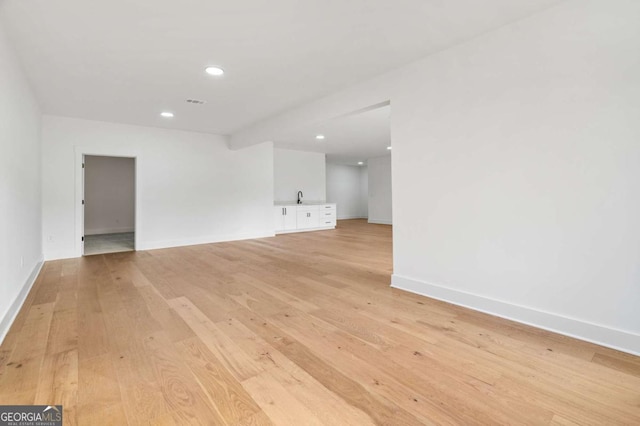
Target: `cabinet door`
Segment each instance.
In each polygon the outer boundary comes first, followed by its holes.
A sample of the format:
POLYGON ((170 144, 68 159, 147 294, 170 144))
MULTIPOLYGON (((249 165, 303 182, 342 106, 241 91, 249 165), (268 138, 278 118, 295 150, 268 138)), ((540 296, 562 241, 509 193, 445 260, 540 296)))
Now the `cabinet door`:
POLYGON ((284 207, 284 222, 283 227, 284 225, 284 230, 294 230, 297 228, 296 207, 286 206, 288 207, 284 207))
POLYGON ((284 207, 279 206, 275 206, 277 207, 274 207, 274 218, 275 232, 279 232, 285 230, 284 211, 284 207))
POLYGON ((310 227, 308 225, 309 221, 309 212, 306 210, 298 210, 297 213, 297 229, 306 229, 310 227))
POLYGON ((306 206, 298 208, 297 215, 297 229, 309 229, 318 228, 319 218, 318 208, 314 206, 306 206))
POLYGON ((308 228, 317 228, 319 225, 319 212, 317 209, 308 212, 309 214, 307 219, 308 221, 307 222, 308 228))

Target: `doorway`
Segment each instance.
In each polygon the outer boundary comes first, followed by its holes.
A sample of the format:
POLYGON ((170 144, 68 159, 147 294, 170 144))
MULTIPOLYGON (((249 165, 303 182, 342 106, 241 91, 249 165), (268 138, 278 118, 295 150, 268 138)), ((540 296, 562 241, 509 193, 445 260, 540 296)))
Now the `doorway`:
POLYGON ((83 164, 83 255, 89 255, 131 251, 135 250, 135 232, 136 170, 136 158, 90 155, 84 155, 83 164))
POLYGON ((327 202, 337 203, 337 219, 367 219, 368 223, 377 224, 392 225, 392 200, 391 167, 392 152, 390 119, 391 111, 391 104, 388 102, 376 105, 315 125, 316 132, 323 135, 323 145, 326 155, 326 186, 327 202))

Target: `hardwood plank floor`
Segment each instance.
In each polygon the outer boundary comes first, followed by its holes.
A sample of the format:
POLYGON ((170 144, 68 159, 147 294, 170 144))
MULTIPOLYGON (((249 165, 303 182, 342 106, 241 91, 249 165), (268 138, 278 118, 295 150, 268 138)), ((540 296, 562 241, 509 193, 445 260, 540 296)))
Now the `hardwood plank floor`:
POLYGON ((65 424, 95 425, 100 424, 354 425, 471 424, 640 424, 640 358, 591 344, 390 288, 391 260, 391 228, 358 220, 340 221, 336 230, 278 236, 273 238, 141 252, 119 253, 46 263, 26 302, 0 349, 0 404, 64 404, 65 424))

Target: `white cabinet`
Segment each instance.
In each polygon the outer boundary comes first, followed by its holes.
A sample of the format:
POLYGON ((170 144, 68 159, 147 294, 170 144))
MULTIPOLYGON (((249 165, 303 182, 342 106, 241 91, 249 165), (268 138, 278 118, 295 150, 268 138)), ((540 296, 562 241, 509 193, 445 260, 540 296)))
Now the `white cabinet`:
POLYGON ((294 205, 283 205, 274 207, 275 233, 281 233, 309 231, 335 228, 336 224, 336 204, 320 204, 294 205))
POLYGON ((318 206, 297 206, 297 229, 301 230, 306 229, 317 228, 319 225, 319 211, 318 206))
POLYGON ((330 226, 331 227, 336 227, 336 205, 334 204, 321 205, 319 211, 318 225, 322 227, 330 226))
POLYGON ((274 206, 274 214, 275 232, 291 231, 297 229, 296 210, 296 206, 274 206))

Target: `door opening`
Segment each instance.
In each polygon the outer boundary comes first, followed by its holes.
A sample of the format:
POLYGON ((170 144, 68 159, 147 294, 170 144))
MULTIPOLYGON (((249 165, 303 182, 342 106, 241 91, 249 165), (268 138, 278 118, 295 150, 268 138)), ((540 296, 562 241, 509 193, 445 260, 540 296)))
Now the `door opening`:
POLYGON ((135 199, 135 188, 136 158, 126 157, 83 155, 83 197, 82 201, 83 213, 82 255, 89 255, 130 251, 135 250, 135 199))

